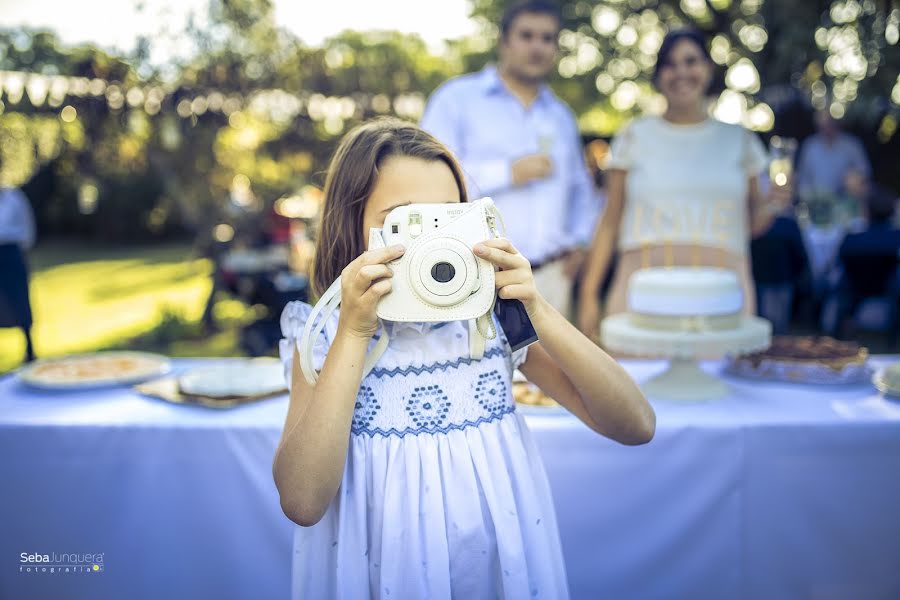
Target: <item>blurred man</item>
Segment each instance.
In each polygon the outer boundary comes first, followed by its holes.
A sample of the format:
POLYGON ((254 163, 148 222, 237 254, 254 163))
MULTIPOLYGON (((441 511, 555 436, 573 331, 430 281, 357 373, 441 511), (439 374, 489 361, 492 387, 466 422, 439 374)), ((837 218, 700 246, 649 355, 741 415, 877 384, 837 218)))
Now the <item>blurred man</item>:
POLYGON ((857 137, 842 131, 838 123, 827 110, 819 110, 816 114, 817 133, 809 137, 801 147, 796 177, 797 188, 801 196, 818 193, 824 193, 836 195, 849 195, 861 201, 866 197, 868 181, 871 175, 871 166, 862 144, 857 137))
POLYGON ((559 311, 568 317, 573 277, 583 256, 581 247, 589 243, 600 208, 585 166, 577 124, 571 111, 550 89, 545 81, 556 65, 561 19, 554 3, 528 0, 510 6, 501 19, 498 52, 499 64, 446 82, 430 97, 421 125, 453 150, 467 173, 470 197, 491 196, 504 217, 508 237, 532 264, 537 285, 544 297, 559 311))

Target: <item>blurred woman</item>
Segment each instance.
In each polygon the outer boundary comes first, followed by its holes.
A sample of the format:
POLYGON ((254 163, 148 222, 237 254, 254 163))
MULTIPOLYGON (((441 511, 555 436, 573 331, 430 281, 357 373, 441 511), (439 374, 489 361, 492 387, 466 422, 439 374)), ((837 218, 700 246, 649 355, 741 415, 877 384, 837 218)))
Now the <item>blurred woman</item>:
POLYGON ((759 138, 742 127, 717 121, 708 115, 707 95, 715 69, 703 38, 696 30, 677 30, 666 35, 659 51, 652 82, 667 101, 664 115, 640 117, 626 126, 614 139, 606 178, 607 206, 594 235, 579 296, 578 327, 587 335, 595 337, 601 313, 597 294, 616 247, 621 257, 605 305, 606 314, 626 311, 627 280, 634 271, 647 266, 718 266, 736 270, 743 284, 746 312, 755 312, 755 298, 749 262, 748 240, 766 231, 775 215, 791 201, 791 182, 781 186, 772 185, 767 193, 761 193, 758 175, 767 165, 767 155, 759 138))

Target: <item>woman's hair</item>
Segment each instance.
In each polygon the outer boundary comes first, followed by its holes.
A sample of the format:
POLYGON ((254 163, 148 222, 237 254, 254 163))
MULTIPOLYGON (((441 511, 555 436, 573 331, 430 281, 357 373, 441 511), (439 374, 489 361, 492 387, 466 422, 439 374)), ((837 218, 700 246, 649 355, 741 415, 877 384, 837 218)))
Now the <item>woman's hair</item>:
POLYGON ((465 180, 461 168, 449 149, 416 125, 393 118, 380 118, 358 126, 345 135, 331 160, 325 182, 323 212, 319 228, 312 272, 312 293, 318 298, 339 276, 344 268, 365 250, 365 234, 362 230, 365 206, 377 180, 379 169, 386 159, 395 156, 411 157, 429 161, 442 161, 449 167, 457 183, 461 202, 467 202, 465 180))
POLYGON ((712 58, 708 49, 706 40, 704 36, 700 31, 690 28, 685 28, 670 31, 664 37, 657 55, 657 60, 655 64, 652 79, 653 84, 657 85, 659 75, 662 68, 670 64, 670 54, 677 43, 682 40, 687 40, 693 42, 699 49, 707 61, 712 62, 712 58))

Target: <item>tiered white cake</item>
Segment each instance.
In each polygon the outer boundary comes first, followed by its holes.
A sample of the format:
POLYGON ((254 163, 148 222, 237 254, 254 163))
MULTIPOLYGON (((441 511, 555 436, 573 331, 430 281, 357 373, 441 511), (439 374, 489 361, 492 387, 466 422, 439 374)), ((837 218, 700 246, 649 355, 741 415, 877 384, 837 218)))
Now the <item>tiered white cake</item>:
POLYGON ((652 329, 675 330, 681 331, 686 330, 729 329, 738 327, 740 323, 740 313, 743 307, 743 292, 734 271, 718 268, 678 267, 646 268, 634 273, 629 280, 628 303, 631 322, 638 326, 652 329))
POLYGON ((724 383, 701 370, 696 360, 700 358, 718 358, 728 354, 744 354, 766 349, 771 341, 771 324, 766 320, 743 313, 743 291, 735 273, 726 269, 701 267, 663 267, 645 269, 635 272, 629 280, 628 300, 629 312, 608 317, 601 323, 601 339, 604 346, 612 351, 636 356, 670 358, 669 369, 642 384, 643 390, 652 396, 689 400, 700 400, 721 397, 728 393, 724 383))

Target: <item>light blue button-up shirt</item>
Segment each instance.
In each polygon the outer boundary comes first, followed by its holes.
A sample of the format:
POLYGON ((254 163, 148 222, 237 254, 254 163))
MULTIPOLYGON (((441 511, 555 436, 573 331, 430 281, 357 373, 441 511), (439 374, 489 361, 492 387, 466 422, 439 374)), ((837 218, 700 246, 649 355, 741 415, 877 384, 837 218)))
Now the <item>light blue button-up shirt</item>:
POLYGON ((24 250, 28 250, 35 244, 35 226, 33 213, 28 200, 22 191, 16 188, 0 186, 0 244, 16 243, 24 250))
POLYGON ((796 185, 801 194, 822 191, 835 194, 841 193, 844 188, 844 178, 852 168, 868 179, 871 174, 871 167, 867 156, 859 139, 852 135, 840 132, 830 144, 822 134, 815 134, 807 138, 800 150, 796 176, 796 185))
POLYGON ((421 126, 450 148, 460 161, 467 177, 468 191, 471 198, 491 196, 502 214, 507 230, 507 235, 525 257, 535 264, 580 244, 589 244, 601 206, 583 160, 583 150, 575 118, 571 110, 544 84, 536 98, 527 109, 505 86, 493 65, 480 71, 447 81, 432 94, 426 107, 421 126), (548 153, 551 157, 554 169, 549 177, 520 186, 512 186, 511 165, 517 159, 534 153, 548 153))

